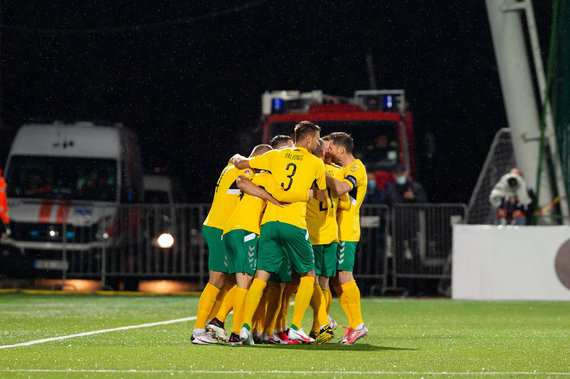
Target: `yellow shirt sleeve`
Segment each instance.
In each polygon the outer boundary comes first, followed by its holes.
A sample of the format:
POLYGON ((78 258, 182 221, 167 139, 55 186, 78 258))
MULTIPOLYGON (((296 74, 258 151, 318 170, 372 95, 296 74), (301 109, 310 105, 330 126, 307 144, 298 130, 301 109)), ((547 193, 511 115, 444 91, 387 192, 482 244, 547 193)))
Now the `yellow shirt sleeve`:
POLYGON ((278 150, 271 150, 261 155, 250 158, 249 163, 251 168, 257 169, 261 170, 272 171, 272 166, 278 150))

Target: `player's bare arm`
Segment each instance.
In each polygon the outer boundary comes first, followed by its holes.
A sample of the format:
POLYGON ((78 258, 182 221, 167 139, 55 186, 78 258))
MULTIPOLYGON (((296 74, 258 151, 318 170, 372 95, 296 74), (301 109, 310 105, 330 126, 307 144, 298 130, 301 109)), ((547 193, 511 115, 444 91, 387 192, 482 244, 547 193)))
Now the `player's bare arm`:
MULTIPOLYGON (((342 181, 340 181, 334 178, 327 172, 325 173, 326 177, 326 181, 327 187, 329 187, 333 193, 334 193, 338 196, 341 196, 349 192, 352 188, 350 184, 346 182, 342 181)), ((323 200, 318 199, 322 202, 323 200)), ((326 193, 325 196, 326 198, 326 193)))
POLYGON ((251 168, 249 164, 249 158, 247 158, 239 154, 235 154, 230 160, 230 163, 234 164, 235 167, 241 170, 248 168, 251 168))
POLYGON ((282 208, 285 206, 285 205, 277 200, 270 194, 264 189, 258 186, 251 182, 251 180, 247 177, 242 175, 237 178, 236 183, 237 186, 240 190, 249 195, 254 196, 259 198, 270 202, 282 208))

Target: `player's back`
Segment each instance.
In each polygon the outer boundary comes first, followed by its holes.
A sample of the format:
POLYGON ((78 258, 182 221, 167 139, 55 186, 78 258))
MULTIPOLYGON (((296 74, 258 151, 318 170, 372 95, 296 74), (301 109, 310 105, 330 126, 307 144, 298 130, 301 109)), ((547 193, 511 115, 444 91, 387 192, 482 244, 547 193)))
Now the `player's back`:
MULTIPOLYGON (((321 202, 315 198, 311 199, 307 204, 307 225, 312 245, 328 244, 332 242, 338 242, 338 233, 337 214, 339 199, 340 198, 331 192, 330 188, 327 188, 327 202, 321 202)), ((342 180, 342 175, 343 171, 341 167, 325 164, 325 170, 337 180, 342 180)))
MULTIPOLYGON (((224 230, 224 234, 225 234, 233 230, 245 230, 259 235, 261 218, 266 201, 256 197, 241 192, 238 197, 235 208, 228 218, 224 230)), ((265 189, 270 193, 272 193, 276 183, 269 172, 256 174, 252 180, 252 183, 265 189)))
MULTIPOLYGON (((270 171, 277 184, 282 188, 283 192, 287 197, 287 200, 283 199, 279 194, 275 195, 278 200, 288 201, 293 197, 301 199, 306 199, 307 192, 316 180, 318 188, 322 189, 326 188, 324 172, 324 165, 323 161, 307 151, 304 147, 294 147, 280 150, 272 150, 260 156, 254 157, 250 162, 251 167, 270 171)), ((303 228, 306 228, 306 201, 297 201, 284 208, 281 208, 269 203, 266 208, 262 223, 273 221, 279 221, 303 228)))
POLYGON ((231 213, 234 208, 240 192, 235 183, 236 179, 241 175, 252 177, 252 170, 248 169, 244 170, 239 170, 232 164, 228 164, 222 171, 216 184, 214 195, 210 210, 204 224, 205 225, 221 229, 224 229, 228 214, 231 213))

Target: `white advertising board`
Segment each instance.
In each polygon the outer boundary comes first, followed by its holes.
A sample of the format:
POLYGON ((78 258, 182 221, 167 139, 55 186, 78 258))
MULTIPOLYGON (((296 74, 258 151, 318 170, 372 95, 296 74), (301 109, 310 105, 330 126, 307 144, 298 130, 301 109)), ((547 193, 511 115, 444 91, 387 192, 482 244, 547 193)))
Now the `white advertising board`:
POLYGON ((486 225, 454 225, 453 230, 452 298, 457 299, 502 300, 570 300, 570 226, 531 226, 519 227, 513 226, 501 227, 486 225))

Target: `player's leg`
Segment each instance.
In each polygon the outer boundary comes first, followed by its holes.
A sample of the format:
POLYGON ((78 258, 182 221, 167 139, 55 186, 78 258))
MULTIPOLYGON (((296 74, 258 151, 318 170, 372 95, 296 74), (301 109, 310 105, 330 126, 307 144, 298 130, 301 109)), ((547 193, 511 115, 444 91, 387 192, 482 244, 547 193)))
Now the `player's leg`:
POLYGON ((206 329, 206 325, 207 319, 214 305, 218 294, 223 286, 227 272, 227 254, 221 238, 222 234, 222 230, 213 227, 203 226, 203 236, 208 246, 209 254, 209 267, 210 269, 209 280, 200 297, 196 321, 192 335, 191 342, 195 344, 205 344, 218 343, 206 329))
POLYGON ((309 306, 314 291, 315 275, 315 270, 314 255, 307 230, 283 223, 280 226, 282 233, 281 242, 285 253, 290 259, 294 271, 299 273, 300 277, 300 281, 295 300, 295 304, 293 310, 293 317, 289 334, 289 338, 295 340, 300 340, 305 343, 311 343, 315 341, 312 338, 308 337, 302 329, 301 324, 304 314, 309 306))
POLYGON ((246 296, 245 303, 244 321, 243 326, 240 332, 240 339, 246 344, 253 344, 253 337, 251 333, 252 323, 253 316, 259 304, 271 272, 276 272, 279 268, 283 259, 283 254, 280 246, 278 242, 279 231, 275 222, 270 222, 262 225, 261 234, 258 243, 258 253, 257 270, 254 278, 246 296))
MULTIPOLYGON (((292 297, 296 292, 299 286, 300 278, 298 274, 292 271, 291 277, 291 281, 287 282, 283 285, 282 294, 282 300, 280 309, 277 320, 277 329, 279 330, 277 334, 280 339, 283 343, 298 343, 298 341, 293 341, 289 340, 288 335, 288 329, 289 331, 287 320, 288 311, 290 307, 292 297)), ((290 262, 288 258, 286 258, 289 267, 290 269, 290 262)))
POLYGON ((234 298, 236 286, 235 281, 235 274, 226 275, 226 279, 223 287, 218 294, 213 308, 208 317, 209 321, 207 322, 206 329, 212 332, 215 338, 227 343, 228 337, 225 331, 225 319, 234 306, 234 298))
POLYGON ((267 296, 267 303, 262 340, 263 342, 271 344, 279 344, 280 342, 279 338, 275 335, 275 326, 281 303, 281 283, 273 281, 270 279, 266 288, 267 296))
POLYGON ((233 269, 236 273, 236 285, 234 295, 233 308, 234 312, 233 319, 232 332, 228 340, 231 345, 241 344, 239 337, 239 333, 243 319, 245 303, 245 297, 249 288, 255 272, 255 265, 257 253, 257 235, 243 230, 234 230, 224 234, 224 242, 230 257, 233 264, 233 269))
POLYGON ((330 277, 336 277, 337 265, 337 260, 338 242, 333 242, 324 246, 323 262, 321 270, 321 275, 319 277, 319 284, 326 302, 326 310, 327 318, 332 329, 336 329, 336 323, 329 315, 331 306, 332 298, 329 286, 330 277))
POLYGON ((357 242, 346 241, 342 241, 340 245, 338 258, 338 281, 341 288, 341 305, 343 301, 346 306, 347 317, 349 318, 349 327, 340 343, 353 344, 359 339, 366 336, 368 332, 361 315, 360 292, 358 287, 354 279, 353 272, 357 242))

